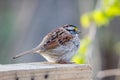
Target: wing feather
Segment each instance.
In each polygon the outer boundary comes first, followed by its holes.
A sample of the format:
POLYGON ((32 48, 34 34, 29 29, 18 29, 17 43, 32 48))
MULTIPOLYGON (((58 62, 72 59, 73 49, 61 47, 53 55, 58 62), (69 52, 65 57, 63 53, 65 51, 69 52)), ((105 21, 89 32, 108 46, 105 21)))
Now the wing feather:
POLYGON ((73 37, 72 35, 63 28, 59 28, 54 31, 48 34, 43 40, 41 44, 43 45, 40 47, 43 47, 48 50, 49 49, 53 49, 61 45, 65 46, 67 42, 71 40, 73 37))

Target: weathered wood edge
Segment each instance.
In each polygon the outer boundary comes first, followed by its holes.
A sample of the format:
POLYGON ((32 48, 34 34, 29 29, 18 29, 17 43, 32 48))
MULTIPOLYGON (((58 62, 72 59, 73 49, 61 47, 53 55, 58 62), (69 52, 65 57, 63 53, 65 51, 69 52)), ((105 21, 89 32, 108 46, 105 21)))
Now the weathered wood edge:
POLYGON ((17 80, 17 78, 19 78, 18 80, 45 80, 47 76, 47 79, 49 80, 74 80, 72 79, 77 80, 91 80, 92 78, 92 71, 91 67, 87 64, 78 64, 80 65, 76 64, 59 64, 43 63, 22 63, 18 64, 14 64, 4 65, 0 65, 0 80, 17 80))

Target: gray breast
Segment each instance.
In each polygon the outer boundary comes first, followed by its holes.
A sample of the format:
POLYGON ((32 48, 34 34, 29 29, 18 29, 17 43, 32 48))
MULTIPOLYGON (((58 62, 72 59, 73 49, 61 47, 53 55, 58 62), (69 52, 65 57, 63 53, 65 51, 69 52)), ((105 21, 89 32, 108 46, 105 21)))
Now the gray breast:
POLYGON ((78 37, 79 36, 75 36, 72 40, 67 43, 68 44, 64 46, 62 45, 61 45, 58 47, 54 49, 48 51, 43 54, 42 54, 47 60, 51 62, 55 62, 61 60, 69 61, 76 53, 79 47, 80 41, 78 37))

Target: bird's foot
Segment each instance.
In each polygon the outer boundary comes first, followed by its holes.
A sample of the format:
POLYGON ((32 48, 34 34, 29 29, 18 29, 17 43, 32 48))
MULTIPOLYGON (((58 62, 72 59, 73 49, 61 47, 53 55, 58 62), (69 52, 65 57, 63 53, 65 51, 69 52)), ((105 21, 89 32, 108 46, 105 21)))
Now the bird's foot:
POLYGON ((61 60, 56 63, 61 64, 74 64, 74 62, 70 62, 62 60, 61 60))

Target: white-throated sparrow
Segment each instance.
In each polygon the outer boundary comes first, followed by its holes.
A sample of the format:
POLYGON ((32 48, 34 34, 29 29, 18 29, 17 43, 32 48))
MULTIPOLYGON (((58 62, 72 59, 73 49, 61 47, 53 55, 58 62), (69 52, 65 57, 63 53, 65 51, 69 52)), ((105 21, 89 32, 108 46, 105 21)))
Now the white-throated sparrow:
POLYGON ((79 28, 73 25, 65 25, 61 27, 60 27, 55 30, 51 32, 43 38, 42 42, 36 47, 31 50, 24 52, 19 54, 12 58, 14 59, 20 57, 24 55, 33 53, 37 53, 41 54, 44 58, 50 62, 59 63, 70 63, 70 59, 74 56, 77 51, 79 47, 80 43, 79 35, 80 31, 81 30, 77 29, 79 28))

